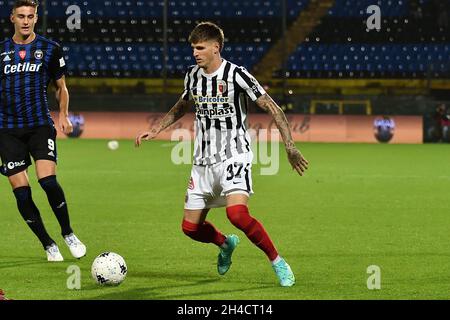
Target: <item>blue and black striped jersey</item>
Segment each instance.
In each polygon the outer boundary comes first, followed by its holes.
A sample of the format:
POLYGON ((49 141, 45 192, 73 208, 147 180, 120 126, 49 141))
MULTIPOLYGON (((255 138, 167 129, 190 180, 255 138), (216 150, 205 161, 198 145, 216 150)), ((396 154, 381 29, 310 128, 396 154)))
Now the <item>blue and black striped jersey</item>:
POLYGON ((47 97, 47 89, 51 80, 58 80, 65 74, 66 68, 61 48, 58 44, 37 34, 35 40, 28 44, 17 44, 10 38, 0 43, 0 64, 1 68, 0 75, 0 129, 23 128, 27 128, 45 125, 54 125, 53 121, 50 115, 47 97))

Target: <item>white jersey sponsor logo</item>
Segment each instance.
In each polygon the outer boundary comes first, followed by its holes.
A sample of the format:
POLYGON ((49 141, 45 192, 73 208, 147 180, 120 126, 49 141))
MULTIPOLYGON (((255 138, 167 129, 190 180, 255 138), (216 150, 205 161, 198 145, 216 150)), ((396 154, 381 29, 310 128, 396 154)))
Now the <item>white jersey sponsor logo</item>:
POLYGON ((42 65, 42 63, 38 64, 34 64, 27 62, 25 63, 20 63, 16 65, 6 65, 4 68, 4 74, 11 74, 25 72, 39 72, 40 69, 42 65))

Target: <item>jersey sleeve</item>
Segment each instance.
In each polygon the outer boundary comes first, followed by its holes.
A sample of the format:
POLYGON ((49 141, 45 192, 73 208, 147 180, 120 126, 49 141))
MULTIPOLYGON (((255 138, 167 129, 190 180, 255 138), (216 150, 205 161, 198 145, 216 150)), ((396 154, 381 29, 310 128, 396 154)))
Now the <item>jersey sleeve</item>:
POLYGON ((60 46, 55 46, 52 52, 52 55, 49 62, 49 66, 48 68, 51 79, 58 80, 67 73, 67 69, 66 64, 64 58, 62 54, 62 50, 60 46))
POLYGON ((235 80, 239 87, 243 89, 252 100, 253 101, 257 100, 258 98, 266 93, 264 89, 254 77, 243 67, 237 67, 236 70, 236 76, 235 80))
POLYGON ((190 94, 190 81, 191 83, 190 74, 190 70, 186 73, 184 81, 184 89, 182 94, 182 98, 183 100, 188 101, 192 99, 192 98, 190 94))

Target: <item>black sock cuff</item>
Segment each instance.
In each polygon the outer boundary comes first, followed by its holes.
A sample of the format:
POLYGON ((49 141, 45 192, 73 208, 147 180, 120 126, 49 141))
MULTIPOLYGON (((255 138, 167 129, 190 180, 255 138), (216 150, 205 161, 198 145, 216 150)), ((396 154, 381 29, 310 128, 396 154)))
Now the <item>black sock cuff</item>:
POLYGON ((13 192, 17 200, 25 200, 30 197, 31 197, 31 187, 29 186, 24 186, 13 189, 13 192))
POLYGON ((14 189, 13 190, 14 194, 16 192, 19 192, 23 190, 31 190, 31 187, 29 186, 20 186, 22 187, 18 187, 14 189))
POLYGON ((38 181, 42 188, 43 187, 48 186, 52 186, 57 185, 57 182, 56 175, 51 175, 46 177, 45 177, 38 180, 38 181))

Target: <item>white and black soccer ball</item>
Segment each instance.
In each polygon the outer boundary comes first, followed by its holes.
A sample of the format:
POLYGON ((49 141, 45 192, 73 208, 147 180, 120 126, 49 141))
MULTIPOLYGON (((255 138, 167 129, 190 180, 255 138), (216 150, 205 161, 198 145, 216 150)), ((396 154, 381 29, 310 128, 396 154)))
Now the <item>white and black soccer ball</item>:
POLYGON ((123 282, 126 276, 128 271, 127 266, 123 257, 116 253, 112 252, 104 252, 96 257, 92 264, 91 271, 92 276, 94 280, 100 285, 118 285, 123 282))

